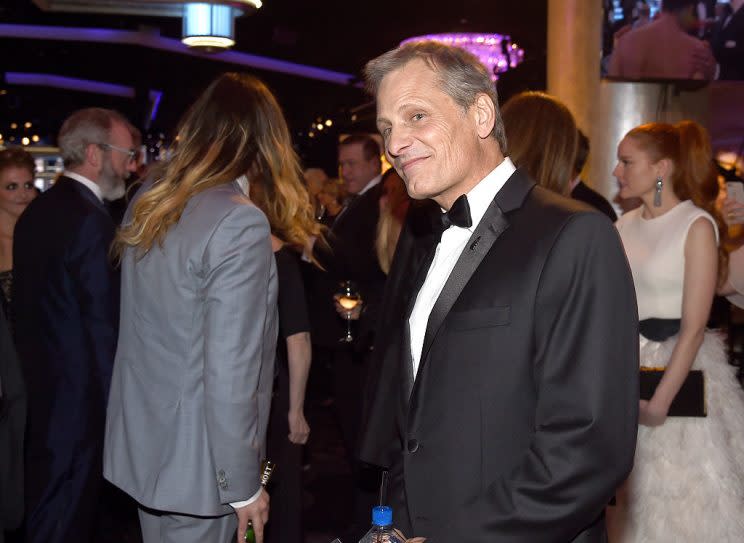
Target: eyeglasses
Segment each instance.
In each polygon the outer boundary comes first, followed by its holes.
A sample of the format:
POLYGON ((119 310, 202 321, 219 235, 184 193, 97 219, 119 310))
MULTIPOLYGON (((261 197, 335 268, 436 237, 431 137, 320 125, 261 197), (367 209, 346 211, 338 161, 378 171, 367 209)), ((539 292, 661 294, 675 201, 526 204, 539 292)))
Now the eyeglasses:
POLYGON ((128 149, 120 147, 107 143, 98 144, 103 148, 105 148, 117 151, 124 154, 128 156, 129 161, 134 161, 137 154, 136 150, 132 149, 128 149))

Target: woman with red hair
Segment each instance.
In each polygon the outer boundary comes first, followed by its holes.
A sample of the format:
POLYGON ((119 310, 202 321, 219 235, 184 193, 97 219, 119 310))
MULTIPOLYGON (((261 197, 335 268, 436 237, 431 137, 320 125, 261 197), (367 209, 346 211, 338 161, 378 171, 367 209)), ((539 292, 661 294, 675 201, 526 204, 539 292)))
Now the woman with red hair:
POLYGON ((652 122, 632 129, 618 145, 618 163, 613 173, 620 184, 620 198, 639 198, 643 205, 623 215, 616 224, 626 250, 636 289, 640 324, 641 393, 638 440, 633 472, 619 493, 612 533, 614 541, 739 541, 744 533, 744 520, 741 513, 744 502, 744 393, 734 378, 720 337, 705 330, 716 286, 724 279, 717 272, 725 266, 725 251, 718 247, 718 222, 705 208, 709 202, 699 178, 706 169, 689 159, 692 150, 686 127, 652 122))

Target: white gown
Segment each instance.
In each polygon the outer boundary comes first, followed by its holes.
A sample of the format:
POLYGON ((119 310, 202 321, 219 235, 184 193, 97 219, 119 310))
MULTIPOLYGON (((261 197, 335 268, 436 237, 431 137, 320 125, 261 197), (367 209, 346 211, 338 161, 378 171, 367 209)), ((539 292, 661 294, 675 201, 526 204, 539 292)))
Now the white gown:
MULTIPOLYGON (((707 332, 692 367, 704 371, 707 418, 668 417, 660 427, 639 426, 634 468, 626 485, 618 495, 618 506, 613 541, 633 543, 704 543, 744 542, 744 392, 735 378, 734 369, 728 362, 722 338, 716 332, 707 332)), ((642 219, 640 208, 623 215, 616 224, 624 244, 635 282, 640 320, 650 318, 679 319, 681 315, 684 269, 684 247, 689 227, 697 218, 706 217, 716 226, 711 216, 687 200, 655 219, 642 219)), ((642 366, 665 367, 671 355, 678 337, 672 337, 663 342, 652 341, 640 336, 640 360, 642 366)))

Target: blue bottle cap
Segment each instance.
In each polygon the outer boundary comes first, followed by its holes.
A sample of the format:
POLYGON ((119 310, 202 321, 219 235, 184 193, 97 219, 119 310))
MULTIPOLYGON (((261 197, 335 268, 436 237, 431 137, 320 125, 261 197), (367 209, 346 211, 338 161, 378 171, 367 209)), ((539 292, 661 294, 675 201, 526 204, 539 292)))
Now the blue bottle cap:
POLYGON ((393 521, 392 509, 388 506, 377 506, 372 509, 372 523, 377 526, 388 526, 392 525, 393 521))

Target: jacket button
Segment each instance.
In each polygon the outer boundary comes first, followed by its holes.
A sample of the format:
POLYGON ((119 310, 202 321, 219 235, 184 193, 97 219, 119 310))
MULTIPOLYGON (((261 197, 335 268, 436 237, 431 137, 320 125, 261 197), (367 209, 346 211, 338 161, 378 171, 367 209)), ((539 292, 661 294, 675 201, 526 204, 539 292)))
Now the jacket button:
POLYGON ((417 451, 419 447, 419 442, 415 439, 409 439, 407 443, 407 449, 409 453, 413 453, 417 451))

